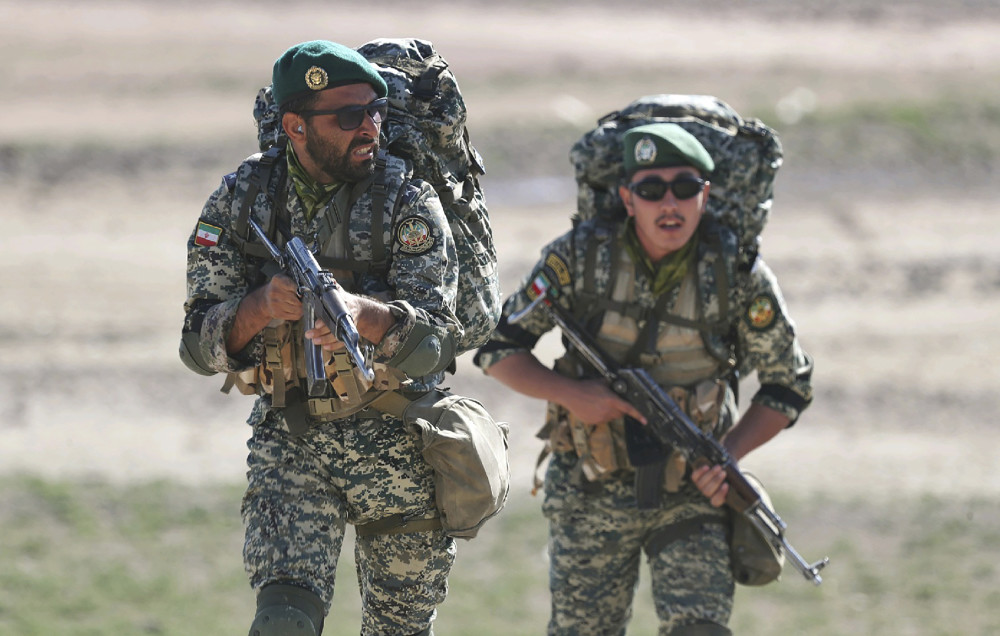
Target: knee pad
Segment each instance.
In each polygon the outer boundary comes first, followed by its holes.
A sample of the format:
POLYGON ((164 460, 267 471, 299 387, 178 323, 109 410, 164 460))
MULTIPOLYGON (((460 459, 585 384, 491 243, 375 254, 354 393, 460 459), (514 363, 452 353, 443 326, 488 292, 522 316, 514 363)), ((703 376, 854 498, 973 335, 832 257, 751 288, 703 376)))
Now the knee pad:
POLYGON ((676 627, 669 632, 669 636, 732 636, 732 632, 727 627, 712 622, 706 621, 693 624, 680 626, 676 627))
POLYGON ((325 611, 323 601, 311 591, 297 586, 282 584, 273 584, 262 587, 257 598, 257 611, 248 636, 319 636, 322 630, 325 611))

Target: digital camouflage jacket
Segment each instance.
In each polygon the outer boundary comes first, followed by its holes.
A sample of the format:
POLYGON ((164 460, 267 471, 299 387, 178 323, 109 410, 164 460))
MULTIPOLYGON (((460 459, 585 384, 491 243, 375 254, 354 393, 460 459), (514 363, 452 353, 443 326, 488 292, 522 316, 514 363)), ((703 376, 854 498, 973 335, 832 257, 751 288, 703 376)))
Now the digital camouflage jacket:
MULTIPOLYGON (((463 336, 455 305, 458 263, 450 227, 434 189, 422 181, 409 179, 409 166, 402 160, 387 156, 386 181, 388 203, 374 213, 382 215, 383 243, 390 252, 386 271, 335 271, 338 281, 350 291, 386 301, 397 322, 374 347, 374 362, 405 370, 417 391, 437 384, 456 353, 455 343, 463 336), (442 344, 440 358, 429 362, 424 355, 417 365, 408 358, 416 341, 432 335, 442 344)), ((245 371, 259 365, 265 356, 263 337, 259 334, 241 351, 229 356, 224 344, 242 297, 267 280, 269 259, 252 256, 239 246, 251 236, 238 236, 238 203, 248 186, 260 154, 245 160, 209 197, 188 242, 187 291, 180 354, 187 367, 204 375, 245 371)), ((323 265, 328 256, 360 263, 371 263, 372 191, 371 180, 343 186, 324 209, 307 222, 294 188, 288 188, 285 210, 291 233, 302 238, 323 265)), ((254 217, 265 229, 269 225, 274 191, 260 190, 250 210, 254 217)))
MULTIPOLYGON (((761 387, 751 399, 784 414, 794 422, 812 400, 811 376, 812 362, 800 345, 775 276, 760 257, 747 272, 739 269, 735 234, 705 216, 699 229, 700 242, 697 260, 697 311, 700 316, 694 323, 679 321, 683 325, 700 330, 705 349, 718 361, 716 374, 721 378, 736 370, 741 376, 755 371, 761 387)), ((593 219, 584 221, 543 248, 541 258, 520 288, 505 301, 501 322, 490 341, 476 354, 476 364, 485 369, 515 352, 531 351, 541 336, 556 326, 546 311, 533 311, 514 326, 508 317, 528 306, 535 296, 531 283, 540 275, 559 288, 559 301, 595 334, 607 310, 631 316, 642 324, 656 313, 658 298, 652 294, 648 277, 637 268, 632 307, 619 307, 610 298, 610 279, 617 267, 611 265, 624 251, 625 225, 593 219)), ((658 316, 660 331, 677 322, 662 314, 658 316)), ((679 292, 680 286, 664 293, 671 295, 665 306, 671 307, 679 292)), ((622 352, 607 351, 618 358, 622 352)))

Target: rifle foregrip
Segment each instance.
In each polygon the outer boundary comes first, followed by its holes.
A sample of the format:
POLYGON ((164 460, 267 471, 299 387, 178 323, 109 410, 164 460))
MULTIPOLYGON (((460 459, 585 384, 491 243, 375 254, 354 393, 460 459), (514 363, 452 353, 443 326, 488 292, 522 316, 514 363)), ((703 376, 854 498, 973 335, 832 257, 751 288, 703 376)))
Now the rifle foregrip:
POLYGON ((726 503, 736 510, 742 512, 757 503, 761 500, 761 495, 756 489, 746 478, 736 465, 731 463, 724 466, 726 474, 726 480, 730 487, 727 497, 726 503))

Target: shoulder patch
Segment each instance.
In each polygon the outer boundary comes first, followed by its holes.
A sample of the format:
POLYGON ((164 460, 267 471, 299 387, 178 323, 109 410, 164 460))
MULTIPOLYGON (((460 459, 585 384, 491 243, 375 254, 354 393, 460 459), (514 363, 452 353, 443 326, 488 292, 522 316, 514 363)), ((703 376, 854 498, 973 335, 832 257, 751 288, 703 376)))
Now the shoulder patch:
POLYGON ((541 296, 546 295, 552 286, 550 280, 546 274, 544 266, 531 280, 525 288, 526 293, 530 300, 534 300, 541 296))
POLYGON ((777 313, 777 302, 773 295, 769 294, 763 294, 754 298, 748 306, 746 314, 746 318, 751 328, 758 330, 764 330, 770 327, 774 323, 777 313))
POLYGON ((207 247, 213 247, 219 243, 223 229, 217 226, 207 223, 203 221, 199 221, 197 227, 194 241, 196 245, 207 247))
POLYGON ((223 176, 223 181, 230 192, 233 192, 237 179, 236 171, 223 176))
POLYGON ((416 255, 422 254, 433 248, 436 242, 431 233, 431 227, 428 221, 420 216, 410 216, 402 220, 397 227, 395 237, 401 251, 407 254, 416 255))
POLYGON ((552 275, 552 279, 557 281, 560 287, 565 287, 569 285, 571 281, 570 271, 567 262, 560 256, 553 252, 546 257, 544 265, 544 269, 552 275))

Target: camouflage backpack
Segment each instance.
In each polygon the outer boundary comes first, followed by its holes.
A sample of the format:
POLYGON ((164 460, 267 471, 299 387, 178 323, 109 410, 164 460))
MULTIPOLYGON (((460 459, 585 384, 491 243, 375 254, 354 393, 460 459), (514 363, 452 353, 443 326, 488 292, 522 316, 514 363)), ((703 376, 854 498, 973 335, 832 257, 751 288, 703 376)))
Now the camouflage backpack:
MULTIPOLYGON (((621 222, 627 214, 617 189, 625 177, 622 159, 624 133, 633 127, 656 122, 677 123, 696 137, 711 155, 715 163, 706 211, 710 223, 703 223, 701 238, 722 257, 712 259, 720 303, 719 320, 690 322, 662 313, 661 320, 695 327, 704 334, 718 334, 731 350, 711 349, 711 353, 724 361, 741 364, 745 357, 737 350, 732 324, 736 307, 727 301, 729 290, 737 287, 753 266, 759 254, 760 234, 767 222, 772 205, 774 178, 782 163, 782 148, 775 132, 757 119, 745 120, 727 104, 712 96, 659 94, 639 98, 622 109, 602 117, 595 128, 585 133, 572 147, 570 153, 578 188, 577 208, 573 223, 596 218, 609 227, 621 222)), ((598 294, 592 276, 587 276, 580 296, 586 299, 579 318, 589 325, 600 325, 599 319, 608 306, 607 292, 598 294)), ((589 246, 588 260, 596 259, 596 244, 589 246)), ((614 281, 613 271, 607 278, 614 281)))
MULTIPOLYGON (((456 306, 458 317, 467 330, 459 344, 459 351, 465 351, 480 346, 498 321, 501 308, 496 254, 488 212, 478 177, 485 172, 481 156, 471 143, 466 125, 466 106, 454 75, 429 41, 416 39, 377 39, 360 46, 357 51, 374 65, 388 86, 389 114, 382 128, 382 148, 390 154, 408 160, 413 166, 413 176, 431 184, 438 194, 452 230, 460 263, 456 306)), ((265 162, 269 154, 273 157, 283 148, 287 140, 281 125, 279 109, 273 101, 269 85, 260 90, 255 101, 254 116, 258 126, 258 142, 265 162)), ((386 254, 385 245, 373 245, 373 254, 386 254)), ((372 232, 373 239, 381 243, 382 232, 372 232)))
POLYGON ((617 189, 624 176, 622 161, 622 137, 627 130, 640 125, 657 122, 671 122, 680 125, 697 138, 714 159, 716 167, 712 175, 707 212, 736 235, 741 266, 749 267, 757 256, 760 234, 767 222, 772 204, 773 181, 782 161, 782 148, 775 132, 757 119, 745 120, 727 104, 712 96, 659 94, 639 98, 621 110, 612 112, 599 120, 597 127, 583 135, 571 148, 570 159, 574 166, 578 190, 577 212, 574 219, 602 218, 615 222, 624 218, 625 210, 617 189))

